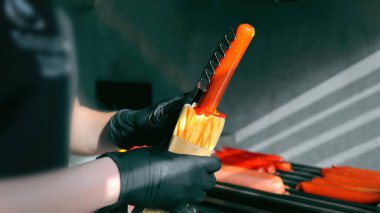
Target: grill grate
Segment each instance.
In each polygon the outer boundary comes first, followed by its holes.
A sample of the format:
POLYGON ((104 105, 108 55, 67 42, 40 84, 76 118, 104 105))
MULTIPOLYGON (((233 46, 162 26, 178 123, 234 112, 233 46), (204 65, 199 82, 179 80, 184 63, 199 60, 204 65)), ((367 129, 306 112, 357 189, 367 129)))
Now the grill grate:
POLYGON ((277 175, 281 177, 286 185, 287 185, 291 188, 288 189, 289 195, 279 195, 224 183, 217 183, 216 187, 208 193, 208 196, 205 202, 197 206, 200 212, 208 212, 212 213, 225 212, 360 212, 364 213, 371 212, 380 212, 380 208, 372 205, 366 205, 353 203, 304 193, 296 190, 295 188, 299 181, 307 181, 314 177, 320 176, 320 168, 313 167, 299 164, 292 163, 293 172, 277 172, 277 175))

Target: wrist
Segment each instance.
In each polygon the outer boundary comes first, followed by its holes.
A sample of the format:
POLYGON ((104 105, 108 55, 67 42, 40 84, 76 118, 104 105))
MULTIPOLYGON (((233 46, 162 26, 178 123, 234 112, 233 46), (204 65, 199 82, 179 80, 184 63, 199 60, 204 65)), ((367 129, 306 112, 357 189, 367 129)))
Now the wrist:
POLYGON ((98 160, 107 159, 107 161, 111 161, 114 168, 116 168, 117 172, 118 182, 118 190, 117 190, 112 193, 118 193, 117 195, 117 199, 108 206, 107 205, 107 209, 109 208, 111 209, 127 203, 129 193, 127 193, 127 184, 126 180, 127 180, 126 176, 127 174, 126 167, 125 163, 123 163, 121 158, 124 153, 116 152, 109 152, 101 155, 97 157, 98 160))
POLYGON ((110 158, 109 157, 105 157, 105 158, 98 159, 97 161, 101 166, 102 170, 100 171, 100 175, 104 177, 102 177, 104 185, 104 200, 105 206, 113 205, 113 204, 117 203, 118 200, 120 195, 121 185, 120 174, 117 166, 114 161, 110 158))

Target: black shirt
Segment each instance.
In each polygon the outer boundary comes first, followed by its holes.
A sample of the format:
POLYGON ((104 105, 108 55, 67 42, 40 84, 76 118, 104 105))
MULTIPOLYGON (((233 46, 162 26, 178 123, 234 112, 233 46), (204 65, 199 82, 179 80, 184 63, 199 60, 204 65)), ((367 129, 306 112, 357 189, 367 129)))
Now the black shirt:
POLYGON ((68 159, 69 122, 71 105, 71 85, 73 69, 68 51, 71 46, 65 35, 65 23, 57 20, 65 20, 56 17, 48 0, 23 0, 19 1, 9 0, 0 0, 0 129, 0 177, 27 174, 66 166, 68 159))

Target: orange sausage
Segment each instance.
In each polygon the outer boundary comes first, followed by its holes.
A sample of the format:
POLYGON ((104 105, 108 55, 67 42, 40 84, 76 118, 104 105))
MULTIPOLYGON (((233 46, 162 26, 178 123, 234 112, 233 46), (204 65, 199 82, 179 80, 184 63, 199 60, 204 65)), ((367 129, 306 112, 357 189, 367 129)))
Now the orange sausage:
POLYGON ((378 181, 367 180, 358 178, 351 177, 334 174, 328 173, 323 177, 326 179, 334 180, 338 182, 344 183, 353 184, 364 187, 376 188, 380 188, 380 182, 378 181))
POLYGON ((259 172, 258 168, 261 167, 265 168, 264 170, 269 173, 275 173, 277 170, 289 172, 293 170, 290 163, 284 161, 282 157, 275 155, 253 152, 248 151, 229 147, 224 147, 220 150, 215 151, 215 153, 222 162, 224 164, 238 166, 246 168, 253 169, 259 172))
POLYGON ((220 65, 216 67, 215 74, 210 78, 211 82, 206 93, 202 97, 197 107, 200 113, 208 115, 214 114, 222 96, 234 72, 247 48, 255 33, 254 29, 251 25, 247 24, 241 24, 237 29, 236 34, 236 38, 231 43, 230 48, 226 50, 225 57, 220 60, 220 65))
POLYGON ((326 176, 324 175, 332 171, 332 168, 322 168, 321 171, 321 175, 324 176, 326 176))
POLYGON ((239 158, 245 157, 248 158, 262 158, 269 161, 283 162, 284 160, 283 158, 277 155, 260 153, 256 152, 251 152, 246 150, 228 147, 224 147, 220 150, 215 152, 221 156, 219 157, 226 157, 231 155, 238 156, 239 156, 239 158))
POLYGON ((380 202, 380 195, 378 194, 363 192, 356 191, 347 189, 337 188, 332 187, 327 185, 307 182, 302 182, 298 185, 300 189, 300 190, 305 192, 306 193, 322 196, 333 198, 337 199, 356 203, 367 204, 376 204, 380 202))
POLYGON ((349 166, 334 166, 333 169, 336 170, 334 169, 340 170, 344 170, 354 172, 368 175, 380 177, 380 171, 371 170, 358 168, 353 167, 349 166))
POLYGON ((275 162, 275 166, 277 170, 288 172, 292 171, 292 167, 290 163, 286 162, 275 162))
POLYGON ((330 179, 320 178, 314 178, 310 181, 313 183, 325 185, 330 185, 334 187, 343 188, 358 191, 373 193, 380 193, 380 188, 367 187, 359 186, 355 184, 351 183, 344 183, 330 179))
POLYGON ((217 181, 220 182, 228 183, 245 187, 260 190, 277 194, 286 194, 285 187, 280 177, 270 174, 260 172, 248 169, 233 166, 223 165, 222 164, 222 168, 217 172, 215 174, 217 181))
POLYGON ((325 168, 321 170, 322 176, 325 176, 327 173, 332 174, 341 175, 350 177, 363 179, 368 180, 376 181, 380 181, 380 172, 368 170, 366 169, 362 169, 346 166, 348 167, 341 167, 325 168))

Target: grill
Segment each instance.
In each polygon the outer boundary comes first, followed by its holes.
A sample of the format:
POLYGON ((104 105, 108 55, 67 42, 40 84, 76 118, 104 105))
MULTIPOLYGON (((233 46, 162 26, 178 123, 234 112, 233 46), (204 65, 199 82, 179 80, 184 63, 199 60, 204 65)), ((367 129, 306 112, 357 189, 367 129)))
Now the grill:
POLYGON ((279 195, 223 183, 217 183, 216 187, 208 193, 206 201, 196 206, 200 212, 208 212, 212 213, 223 212, 300 212, 365 212, 380 212, 380 206, 358 204, 319 196, 304 193, 296 190, 295 188, 297 184, 302 181, 307 181, 314 177, 320 176, 320 168, 313 167, 294 163, 292 163, 293 172, 277 172, 277 175, 281 177, 284 183, 290 187, 287 191, 291 194, 287 195, 279 195))

